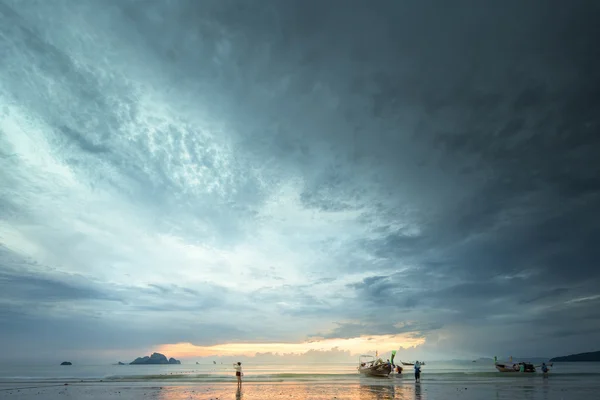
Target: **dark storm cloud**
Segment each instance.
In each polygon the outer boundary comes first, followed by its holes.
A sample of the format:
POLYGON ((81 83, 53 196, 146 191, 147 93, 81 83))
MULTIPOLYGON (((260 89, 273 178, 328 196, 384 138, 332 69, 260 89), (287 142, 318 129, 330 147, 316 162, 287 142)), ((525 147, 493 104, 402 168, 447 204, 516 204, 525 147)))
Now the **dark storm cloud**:
POLYGON ((207 285, 194 287, 199 290, 173 285, 149 285, 142 287, 103 284, 77 275, 61 274, 49 269, 47 274, 41 274, 32 263, 6 251, 1 251, 0 256, 0 321, 2 328, 0 338, 7 348, 6 356, 29 360, 35 353, 44 359, 55 356, 55 349, 117 350, 122 349, 125 355, 142 350, 160 343, 174 343, 187 341, 216 344, 223 340, 231 340, 241 337, 247 333, 228 323, 205 321, 201 316, 218 306, 223 306, 228 301, 217 297, 225 294, 226 290, 212 288, 207 285), (23 354, 24 345, 28 350, 29 354, 23 354))
POLYGON ((88 300, 119 301, 123 300, 113 291, 82 275, 76 274, 57 273, 46 267, 46 274, 36 270, 39 265, 35 262, 11 251, 0 245, 0 301, 6 301, 18 304, 24 302, 36 304, 37 303, 88 300))
MULTIPOLYGON (((600 201, 600 54, 598 48, 600 3, 585 1, 377 1, 262 1, 251 5, 233 1, 180 1, 170 5, 159 1, 81 3, 71 26, 81 23, 108 41, 94 50, 106 58, 89 58, 83 47, 73 51, 72 32, 45 26, 38 11, 0 0, 0 42, 6 49, 1 95, 17 100, 52 128, 46 139, 57 158, 91 187, 126 193, 132 209, 143 208, 142 220, 158 220, 149 230, 186 239, 185 246, 174 248, 169 257, 200 250, 188 247, 209 242, 225 252, 245 246, 265 228, 282 236, 266 236, 266 247, 255 247, 269 258, 290 257, 278 263, 258 259, 219 282, 236 288, 195 283, 190 288, 173 268, 177 284, 161 282, 172 275, 151 275, 139 287, 106 288, 64 278, 2 272, 0 282, 10 283, 5 299, 21 299, 24 292, 41 301, 121 298, 128 311, 186 313, 198 308, 218 314, 221 298, 247 301, 247 308, 235 303, 246 316, 295 319, 307 335, 314 334, 310 321, 335 323, 331 330, 315 336, 352 337, 363 334, 414 333, 433 339, 442 329, 452 333, 445 346, 484 352, 494 343, 502 351, 515 344, 490 333, 507 327, 529 331, 522 345, 535 344, 536 350, 590 344, 599 328, 596 294, 599 281, 600 201), (293 202, 278 191, 287 185, 298 185, 298 203, 304 214, 285 208, 273 217, 264 205, 293 202), (535 342, 538 327, 549 337, 545 345, 535 342), (18 79, 31 65, 44 72, 18 79), (48 91, 47 80, 61 87, 61 92, 48 91), (160 114, 170 106, 177 112, 173 118, 160 114), (302 236, 310 223, 320 227, 302 236)), ((12 189, 0 188, 0 216, 18 227, 23 188, 29 165, 10 179, 12 189)), ((211 341, 223 330, 219 326, 199 336, 181 334, 160 339, 211 341)), ((223 269, 222 265, 194 259, 201 277, 223 269)), ((253 326, 226 337, 278 335, 253 326)), ((71 3, 59 3, 55 21, 71 21, 71 3)), ((18 144, 19 134, 0 134, 0 143, 18 144)), ((17 170, 17 161, 2 156, 1 166, 17 170)), ((24 186, 33 194, 40 185, 24 186)), ((231 262, 240 264, 246 253, 231 262)), ((97 250, 94 258, 107 257, 97 250)))
POLYGON ((47 279, 37 276, 21 276, 2 272, 0 275, 0 286, 2 293, 1 297, 7 299, 22 297, 32 299, 36 301, 46 301, 88 299, 116 300, 85 283, 70 283, 51 279, 47 279))
MULTIPOLYGON (((330 88, 348 100, 337 106, 347 112, 347 120, 328 120, 333 127, 349 126, 349 130, 305 130, 307 136, 325 134, 315 141, 334 144, 332 170, 316 175, 314 190, 304 195, 307 206, 331 211, 334 201, 316 203, 320 187, 326 188, 329 197, 366 199, 365 191, 354 190, 350 172, 364 166, 378 172, 378 179, 367 182, 358 174, 359 182, 376 191, 380 199, 402 199, 407 183, 426 208, 411 216, 421 228, 418 234, 395 233, 362 244, 376 256, 389 261, 389 269, 401 262, 420 266, 420 272, 366 278, 362 285, 351 285, 362 301, 376 305, 389 300, 401 308, 443 307, 476 321, 507 312, 505 307, 566 300, 575 293, 593 293, 600 269, 596 268, 599 214, 596 209, 600 198, 598 151, 600 58, 592 39, 600 33, 591 16, 598 16, 598 5, 580 2, 555 4, 503 2, 502 7, 480 2, 461 3, 436 13, 417 3, 387 4, 378 10, 376 30, 362 29, 371 15, 359 5, 330 19, 325 12, 310 11, 312 2, 301 11, 310 23, 298 29, 294 24, 286 25, 287 41, 300 43, 311 69, 302 76, 314 83, 326 80, 330 88), (352 54, 372 55, 371 62, 357 63, 352 54), (403 128, 414 133, 408 141, 395 132, 403 128), (372 126, 361 131, 359 120, 372 126), (317 51, 331 44, 332 52, 317 51), (362 33, 358 41, 352 31, 362 33)), ((300 140, 295 146, 310 146, 309 139, 300 140)), ((371 328, 367 326, 352 333, 367 333, 371 328)), ((563 323, 555 317, 554 328, 563 323)), ((571 323, 584 324, 575 318, 571 323)))
POLYGON ((429 323, 411 322, 398 324, 398 323, 375 322, 373 323, 335 323, 336 327, 329 332, 316 334, 313 336, 328 338, 354 338, 363 335, 367 332, 372 335, 392 335, 410 333, 414 334, 413 338, 425 335, 431 331, 437 330, 443 326, 441 323, 429 323))
MULTIPOLYGON (((4 306, 0 316, 3 329, 0 333, 0 339, 5 346, 5 357, 30 361, 56 359, 56 349, 63 349, 67 351, 78 349, 90 352, 98 351, 97 357, 104 362, 112 359, 102 354, 102 350, 119 351, 119 355, 112 355, 123 361, 132 360, 159 343, 175 343, 189 341, 211 344, 217 344, 224 340, 233 340, 245 334, 234 326, 216 323, 212 324, 201 323, 189 324, 160 318, 153 318, 146 323, 133 323, 127 320, 116 321, 108 316, 92 318, 85 316, 75 316, 63 314, 59 319, 41 315, 34 317, 28 316, 25 310, 5 311, 4 306)), ((72 357, 82 362, 90 362, 75 353, 72 357)))
POLYGON ((541 300, 553 297, 559 297, 563 294, 567 293, 570 290, 566 288, 553 288, 555 289, 545 290, 533 295, 534 296, 527 299, 524 299, 519 302, 522 304, 527 304, 537 302, 541 300))
POLYGON ((65 138, 72 141, 84 151, 91 153, 108 153, 110 150, 105 146, 91 142, 86 137, 66 126, 62 126, 58 129, 63 133, 65 138))

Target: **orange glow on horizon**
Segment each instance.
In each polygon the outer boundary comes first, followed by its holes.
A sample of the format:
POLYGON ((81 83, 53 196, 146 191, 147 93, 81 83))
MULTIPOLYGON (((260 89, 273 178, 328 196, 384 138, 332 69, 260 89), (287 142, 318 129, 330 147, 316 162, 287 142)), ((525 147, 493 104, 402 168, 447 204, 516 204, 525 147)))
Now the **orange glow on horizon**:
POLYGON ((424 338, 416 338, 405 335, 372 335, 346 339, 325 339, 292 343, 227 343, 210 346, 199 346, 188 343, 164 344, 159 346, 158 352, 165 354, 169 357, 182 358, 218 356, 254 356, 258 353, 273 353, 302 354, 312 350, 328 351, 336 348, 343 351, 349 351, 353 354, 372 352, 378 350, 382 352, 419 346, 426 342, 424 338))

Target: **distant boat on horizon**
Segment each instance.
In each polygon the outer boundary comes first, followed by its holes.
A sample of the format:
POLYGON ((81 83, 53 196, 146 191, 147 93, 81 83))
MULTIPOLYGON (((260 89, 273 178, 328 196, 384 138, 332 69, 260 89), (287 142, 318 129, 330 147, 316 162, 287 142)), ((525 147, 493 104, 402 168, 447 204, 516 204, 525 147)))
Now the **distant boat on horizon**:
MULTIPOLYGON (((401 361, 401 364, 405 366, 414 366, 414 363, 408 363, 401 361)), ((419 364, 421 365, 425 365, 425 362, 424 361, 419 364)))

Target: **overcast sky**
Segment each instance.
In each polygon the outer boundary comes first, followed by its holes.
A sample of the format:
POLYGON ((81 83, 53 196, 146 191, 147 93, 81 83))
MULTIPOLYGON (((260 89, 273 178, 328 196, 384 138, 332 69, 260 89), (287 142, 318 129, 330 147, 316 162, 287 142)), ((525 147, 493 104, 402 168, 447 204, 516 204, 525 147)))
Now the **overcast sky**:
POLYGON ((0 0, 0 333, 3 357, 53 360, 57 358, 116 360, 164 348, 179 357, 303 351, 336 347, 342 352, 384 351, 413 346, 406 357, 433 358, 514 355, 553 356, 600 349, 600 46, 600 3, 593 1, 305 1, 66 1, 0 0))

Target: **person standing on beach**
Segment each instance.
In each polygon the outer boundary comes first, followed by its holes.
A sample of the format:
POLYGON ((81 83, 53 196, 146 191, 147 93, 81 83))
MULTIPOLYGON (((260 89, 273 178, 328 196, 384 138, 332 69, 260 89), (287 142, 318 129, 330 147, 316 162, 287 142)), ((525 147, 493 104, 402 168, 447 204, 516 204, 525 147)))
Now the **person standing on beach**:
POLYGON ((415 361, 414 367, 415 375, 415 382, 420 382, 421 365, 420 365, 419 361, 415 361))
POLYGON ((242 384, 242 379, 241 379, 243 375, 242 371, 241 362, 236 362, 238 363, 234 363, 233 366, 236 372, 237 382, 238 382, 238 386, 241 386, 242 384))

